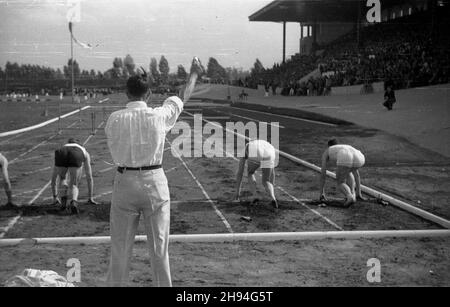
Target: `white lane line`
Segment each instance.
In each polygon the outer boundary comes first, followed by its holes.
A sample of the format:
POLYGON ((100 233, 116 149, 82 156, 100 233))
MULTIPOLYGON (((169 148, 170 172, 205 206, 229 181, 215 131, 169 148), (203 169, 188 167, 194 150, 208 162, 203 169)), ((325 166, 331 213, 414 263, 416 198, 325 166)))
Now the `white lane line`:
POLYGON ((13 162, 8 163, 11 164, 9 165, 20 163, 20 162, 32 160, 37 159, 41 159, 46 156, 45 155, 43 156, 44 155, 40 155, 38 156, 34 156, 22 159, 17 160, 13 162))
MULTIPOLYGON (((322 218, 323 219, 332 226, 341 231, 343 231, 343 228, 339 226, 335 223, 317 211, 313 209, 292 195, 288 193, 283 189, 280 187, 275 185, 276 188, 282 191, 287 195, 294 201, 298 203, 303 207, 310 211, 314 214, 322 218)), ((225 155, 237 161, 239 161, 234 155, 224 150, 225 155)), ((245 137, 240 134, 230 130, 226 129, 225 129, 228 133, 232 133, 236 135, 241 137, 245 137)), ((204 120, 204 121, 208 122, 205 120, 204 120)))
POLYGON ((42 194, 50 185, 51 184, 51 180, 49 181, 43 186, 45 187, 42 187, 39 191, 28 203, 28 205, 32 205, 42 194))
MULTIPOLYGON (((201 190, 203 194, 211 205, 216 213, 219 217, 227 229, 230 233, 234 233, 231 226, 222 213, 217 207, 208 194, 202 185, 195 176, 182 158, 180 154, 175 155, 181 162, 185 168, 201 190)), ((166 137, 166 141, 172 146, 171 142, 166 137)))
POLYGON ((20 135, 16 135, 6 140, 0 142, 0 145, 8 144, 9 142, 15 139, 20 137, 22 135, 18 134, 20 135))
MULTIPOLYGON (((256 119, 243 116, 234 114, 235 113, 230 113, 230 116, 237 117, 245 119, 252 121, 255 121, 265 123, 268 125, 276 127, 283 129, 285 128, 284 126, 280 125, 277 123, 271 123, 263 121, 258 120, 256 119)), ((216 110, 213 111, 220 113, 227 114, 227 113, 216 110)))
POLYGON ((82 145, 85 146, 90 140, 97 132, 101 127, 104 123, 104 122, 103 120, 95 130, 93 134, 89 135, 89 136, 82 145))
POLYGON ((13 195, 14 198, 16 198, 16 197, 31 193, 35 192, 40 190, 40 188, 36 188, 38 189, 34 189, 26 191, 21 192, 13 195))
POLYGON ((7 226, 2 229, 0 229, 0 239, 2 239, 5 235, 18 221, 21 217, 21 215, 17 215, 9 221, 7 226))
POLYGON ((277 186, 276 187, 276 188, 284 193, 288 196, 293 200, 301 204, 301 205, 309 210, 316 215, 324 219, 327 223, 331 225, 337 229, 341 231, 344 231, 344 229, 317 211, 311 208, 302 202, 294 196, 289 193, 281 187, 277 186))
POLYGON ((276 116, 290 119, 295 120, 313 123, 323 125, 334 127, 336 127, 339 125, 324 122, 306 119, 295 117, 285 115, 281 115, 273 113, 269 113, 260 111, 258 111, 247 109, 232 107, 230 106, 229 108, 256 113, 258 113, 272 116, 276 116))
POLYGON ((101 197, 109 195, 113 193, 113 191, 108 191, 103 193, 102 193, 95 196, 94 199, 97 199, 101 197))
POLYGON ((98 171, 98 173, 105 173, 112 170, 116 169, 116 168, 114 165, 113 167, 109 167, 98 171))
MULTIPOLYGON (((167 170, 165 170, 165 172, 166 174, 171 172, 175 170, 181 166, 182 165, 178 165, 178 166, 173 167, 167 170)), ((188 165, 192 164, 193 160, 192 162, 186 162, 186 165, 188 165)))

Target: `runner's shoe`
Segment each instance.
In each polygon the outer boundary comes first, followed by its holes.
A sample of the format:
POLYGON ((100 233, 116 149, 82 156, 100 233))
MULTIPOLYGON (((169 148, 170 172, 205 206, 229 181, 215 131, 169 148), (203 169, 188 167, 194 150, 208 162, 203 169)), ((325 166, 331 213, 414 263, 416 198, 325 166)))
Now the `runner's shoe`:
POLYGON ((279 208, 278 203, 276 200, 272 200, 271 203, 272 207, 275 207, 273 208, 278 209, 279 208))
POLYGON ((77 201, 73 200, 72 200, 70 204, 68 209, 70 210, 71 214, 75 215, 79 215, 80 211, 79 210, 77 201))

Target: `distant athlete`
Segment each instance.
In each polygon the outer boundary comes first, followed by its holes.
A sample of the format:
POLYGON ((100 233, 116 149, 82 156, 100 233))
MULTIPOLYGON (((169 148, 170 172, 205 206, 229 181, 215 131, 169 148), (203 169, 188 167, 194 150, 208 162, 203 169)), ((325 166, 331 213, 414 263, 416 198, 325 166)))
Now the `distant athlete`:
MULTIPOLYGON (((262 168, 262 184, 272 200, 271 205, 278 209, 278 203, 276 199, 274 191, 275 171, 275 166, 276 154, 275 149, 269 142, 262 140, 254 140, 247 143, 245 150, 245 156, 240 161, 237 176, 236 196, 235 199, 239 201, 240 197, 241 187, 244 170, 247 161, 247 166, 250 189, 253 196, 256 196, 256 182, 255 173, 258 168, 262 168)), ((253 202, 258 202, 257 197, 253 202)))
POLYGON ((89 200, 87 201, 91 204, 97 204, 93 199, 93 183, 91 163, 91 159, 89 154, 83 146, 79 145, 75 139, 71 138, 66 145, 55 151, 55 164, 51 182, 51 186, 53 195, 54 203, 61 206, 62 209, 68 209, 73 214, 79 214, 78 201, 79 190, 78 186, 81 180, 83 170, 83 166, 85 171, 88 185, 89 200), (57 179, 59 179, 59 190, 57 187, 57 179), (70 197, 69 205, 67 206, 68 197, 70 197))
POLYGON ((393 107, 396 102, 395 92, 394 92, 392 84, 388 84, 384 96, 384 101, 383 106, 387 108, 389 111, 393 110, 393 107))
POLYGON ((365 200, 361 193, 361 184, 359 170, 365 163, 365 156, 358 150, 349 145, 339 145, 335 139, 328 141, 328 147, 322 155, 322 168, 320 184, 320 189, 321 193, 320 198, 322 200, 326 200, 325 191, 325 186, 327 166, 334 163, 337 166, 336 173, 337 186, 341 192, 345 195, 346 199, 344 202, 344 207, 347 207, 356 202, 357 198, 365 200))
POLYGON ((3 182, 4 187, 6 195, 7 195, 7 202, 6 206, 14 206, 12 199, 12 192, 11 185, 8 172, 8 161, 0 152, 0 164, 3 182))

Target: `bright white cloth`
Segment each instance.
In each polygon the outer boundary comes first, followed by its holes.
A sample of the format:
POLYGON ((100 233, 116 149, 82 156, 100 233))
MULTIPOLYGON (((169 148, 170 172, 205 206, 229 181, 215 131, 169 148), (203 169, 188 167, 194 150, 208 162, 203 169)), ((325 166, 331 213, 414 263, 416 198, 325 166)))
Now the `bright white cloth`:
POLYGON ((69 282, 63 277, 59 275, 53 271, 43 270, 29 269, 25 269, 21 275, 17 275, 13 277, 6 281, 5 287, 74 287, 74 284, 69 282))
POLYGON ((128 103, 126 109, 114 112, 109 118, 105 127, 108 144, 114 163, 119 166, 134 167, 139 167, 155 165, 160 165, 162 162, 166 133, 172 129, 183 109, 184 102, 179 98, 175 96, 167 98, 162 107, 154 108, 149 108, 145 102, 141 101, 132 102, 128 103))
POLYGON ((365 158, 363 154, 358 150, 349 145, 337 145, 329 147, 328 152, 329 157, 330 161, 335 162, 337 166, 341 166, 353 168, 358 168, 362 167, 365 163, 365 158))
POLYGON ((246 151, 248 160, 256 163, 260 163, 262 168, 275 168, 275 163, 276 155, 275 148, 271 144, 266 141, 262 140, 253 140, 248 143, 246 151))

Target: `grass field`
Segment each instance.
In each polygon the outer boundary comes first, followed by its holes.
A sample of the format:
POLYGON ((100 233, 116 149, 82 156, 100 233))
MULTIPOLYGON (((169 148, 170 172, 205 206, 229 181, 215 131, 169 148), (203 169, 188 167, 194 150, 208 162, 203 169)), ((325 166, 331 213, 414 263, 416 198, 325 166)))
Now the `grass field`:
MULTIPOLYGON (((367 286, 367 259, 379 258, 382 266, 382 286, 400 285, 435 286, 450 285, 449 237, 429 239, 325 240, 321 241, 279 242, 191 243, 173 243, 170 250, 174 286, 343 286, 367 286)), ((114 110, 109 106, 124 103, 124 96, 115 95, 105 104, 92 103, 92 109, 62 120, 60 126, 68 129, 56 134, 55 124, 25 134, 0 139, 0 150, 12 163, 10 171, 16 201, 23 206, 20 212, 0 208, 0 228, 15 222, 4 234, 6 238, 93 236, 109 235, 109 210, 114 172, 103 129, 108 114, 114 110), (68 216, 60 213, 51 206, 50 178, 53 150, 63 144, 69 136, 75 136, 83 142, 93 158, 96 199, 102 203, 98 207, 82 204, 80 217, 68 216), (96 113, 96 135, 90 135, 92 111, 96 113)), ((321 231, 442 229, 437 225, 391 206, 384 207, 373 200, 359 203, 348 209, 331 206, 317 207, 319 174, 281 157, 276 176, 276 193, 280 201, 280 210, 275 210, 265 203, 255 207, 245 200, 240 203, 232 203, 237 163, 234 157, 216 158, 179 158, 171 154, 170 144, 177 136, 169 132, 163 166, 168 177, 172 200, 171 209, 171 234, 189 234, 321 231), (243 220, 243 216, 252 217, 250 222, 243 220)), ((193 122, 191 114, 200 113, 205 118, 223 124, 230 121, 280 122, 280 149, 317 165, 327 140, 333 136, 360 149, 366 154, 367 163, 362 172, 363 183, 449 220, 450 210, 447 205, 450 199, 449 161, 444 157, 387 133, 354 125, 329 125, 231 107, 226 104, 216 104, 196 101, 188 103, 181 119, 192 126, 193 122)), ((109 245, 88 246, 30 245, 25 244, 18 247, 1 247, 0 252, 0 282, 29 267, 40 269, 52 269, 64 274, 67 258, 80 258, 82 265, 82 286, 102 286, 109 257, 109 245)), ((3 118, 12 118, 0 131, 10 130, 44 121, 40 115, 41 105, 2 103, 0 107, 3 118)), ((150 284, 151 277, 144 244, 136 244, 130 285, 145 286, 150 284)), ((330 196, 339 197, 330 178, 327 185, 330 196)), ((80 198, 86 199, 86 186, 83 181, 80 198)), ((208 98, 213 99, 214 93, 208 90, 208 98)), ((5 203, 4 195, 0 194, 0 202, 5 203)), ((245 184, 244 195, 250 195, 245 184)))

